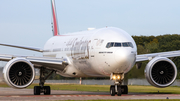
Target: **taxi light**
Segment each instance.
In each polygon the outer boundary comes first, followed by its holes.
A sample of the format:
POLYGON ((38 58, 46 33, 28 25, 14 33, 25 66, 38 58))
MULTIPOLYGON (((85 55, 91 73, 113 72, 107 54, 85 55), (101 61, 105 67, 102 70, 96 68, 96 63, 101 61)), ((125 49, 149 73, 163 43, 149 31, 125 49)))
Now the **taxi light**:
POLYGON ((115 74, 111 73, 110 79, 112 80, 119 81, 123 79, 123 77, 124 79, 123 74, 117 73, 113 73, 115 74))
POLYGON ((120 79, 120 75, 119 76, 118 74, 117 79, 120 79))
POLYGON ((114 74, 113 79, 116 80, 116 76, 114 74))

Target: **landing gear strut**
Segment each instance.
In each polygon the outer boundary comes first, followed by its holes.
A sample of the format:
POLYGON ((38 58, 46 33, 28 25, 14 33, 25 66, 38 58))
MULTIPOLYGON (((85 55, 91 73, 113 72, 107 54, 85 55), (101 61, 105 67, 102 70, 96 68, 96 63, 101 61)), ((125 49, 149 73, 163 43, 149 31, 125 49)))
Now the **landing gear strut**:
POLYGON ((41 69, 40 67, 40 79, 39 86, 34 86, 34 95, 41 95, 39 94, 44 93, 44 95, 50 95, 51 93, 51 91, 50 86, 44 86, 45 81, 54 71, 53 69, 45 78, 46 70, 45 72, 45 68, 42 67, 41 69))
POLYGON ((128 89, 127 85, 121 85, 124 78, 124 74, 115 73, 117 74, 113 73, 112 73, 110 77, 112 79, 110 80, 115 80, 115 85, 111 85, 110 88, 110 92, 111 96, 115 96, 116 93, 118 96, 121 96, 121 94, 128 94, 128 89))

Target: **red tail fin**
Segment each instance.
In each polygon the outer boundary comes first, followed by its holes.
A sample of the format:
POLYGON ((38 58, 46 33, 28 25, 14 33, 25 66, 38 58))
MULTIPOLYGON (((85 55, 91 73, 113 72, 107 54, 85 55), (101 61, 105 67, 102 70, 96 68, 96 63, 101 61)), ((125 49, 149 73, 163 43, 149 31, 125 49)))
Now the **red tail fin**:
POLYGON ((59 35, 58 23, 56 14, 55 1, 53 0, 51 0, 52 7, 52 11, 53 23, 53 35, 55 36, 59 35))

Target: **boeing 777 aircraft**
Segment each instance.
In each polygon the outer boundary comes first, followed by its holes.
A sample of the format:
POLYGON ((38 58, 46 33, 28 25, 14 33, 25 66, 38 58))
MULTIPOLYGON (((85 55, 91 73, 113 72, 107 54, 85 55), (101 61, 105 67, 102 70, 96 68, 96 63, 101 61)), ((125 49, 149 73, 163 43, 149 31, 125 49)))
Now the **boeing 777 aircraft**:
POLYGON ((45 80, 54 72, 60 75, 67 77, 110 77, 111 80, 114 80, 114 85, 110 85, 110 93, 113 97, 116 93, 119 97, 122 94, 128 94, 128 89, 127 85, 121 85, 124 79, 124 75, 131 70, 135 63, 140 63, 143 61, 149 61, 145 69, 145 75, 148 82, 153 86, 162 88, 170 86, 175 80, 177 75, 176 65, 168 58, 180 56, 180 51, 174 51, 158 53, 149 54, 137 55, 137 47, 135 42, 131 36, 128 33, 121 29, 112 27, 108 27, 86 31, 77 32, 63 35, 59 33, 54 0, 51 0, 52 5, 53 25, 53 34, 54 36, 47 41, 43 49, 34 48, 15 45, 5 44, 0 43, 0 45, 19 48, 35 51, 42 52, 43 57, 18 56, 10 55, 0 54, 0 60, 9 62, 6 65, 3 70, 4 79, 9 86, 20 89, 25 88, 32 84, 35 77, 35 73, 34 69, 39 67, 40 71, 39 86, 34 86, 34 95, 39 95, 42 93, 49 95, 51 91, 49 86, 44 86, 45 80), (50 71, 50 73, 46 74, 46 70, 50 71))

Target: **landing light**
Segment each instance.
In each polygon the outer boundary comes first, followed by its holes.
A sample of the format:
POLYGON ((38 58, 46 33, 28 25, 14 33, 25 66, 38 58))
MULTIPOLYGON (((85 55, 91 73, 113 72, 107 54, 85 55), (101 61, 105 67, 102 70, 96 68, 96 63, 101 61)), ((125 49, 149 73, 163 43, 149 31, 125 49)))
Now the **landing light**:
POLYGON ((117 79, 120 79, 120 75, 119 76, 118 74, 117 79))
POLYGON ((110 80, 120 81, 124 79, 124 74, 122 73, 111 73, 110 78, 110 80))
POLYGON ((113 79, 114 80, 116 80, 116 76, 114 74, 113 79))
POLYGON ((120 80, 121 76, 119 75, 113 75, 112 79, 113 77, 113 80, 120 80))

